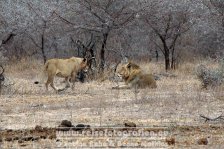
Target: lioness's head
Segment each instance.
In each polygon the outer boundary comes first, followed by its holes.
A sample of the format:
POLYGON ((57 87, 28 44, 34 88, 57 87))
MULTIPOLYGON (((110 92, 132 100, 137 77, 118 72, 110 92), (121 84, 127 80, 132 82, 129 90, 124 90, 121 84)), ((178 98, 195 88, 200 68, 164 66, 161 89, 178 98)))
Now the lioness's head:
POLYGON ((83 70, 85 72, 87 72, 91 66, 91 62, 93 58, 94 59, 96 58, 94 57, 90 58, 83 58, 83 59, 80 65, 82 71, 83 70))
POLYGON ((140 71, 140 67, 137 65, 131 62, 130 62, 123 64, 119 64, 116 69, 115 72, 115 74, 119 77, 123 79, 127 79, 133 72, 140 71))
POLYGON ((80 65, 80 69, 84 71, 85 72, 87 72, 89 68, 88 60, 85 58, 84 57, 80 65))

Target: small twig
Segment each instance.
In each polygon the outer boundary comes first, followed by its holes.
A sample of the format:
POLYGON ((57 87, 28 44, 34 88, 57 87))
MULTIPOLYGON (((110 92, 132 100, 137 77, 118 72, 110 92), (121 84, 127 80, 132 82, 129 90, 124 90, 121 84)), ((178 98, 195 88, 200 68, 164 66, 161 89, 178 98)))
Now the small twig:
POLYGON ((209 121, 213 121, 220 120, 218 119, 224 120, 224 116, 222 116, 222 113, 221 115, 215 118, 210 118, 203 115, 201 115, 199 116, 205 119, 205 122, 209 121))

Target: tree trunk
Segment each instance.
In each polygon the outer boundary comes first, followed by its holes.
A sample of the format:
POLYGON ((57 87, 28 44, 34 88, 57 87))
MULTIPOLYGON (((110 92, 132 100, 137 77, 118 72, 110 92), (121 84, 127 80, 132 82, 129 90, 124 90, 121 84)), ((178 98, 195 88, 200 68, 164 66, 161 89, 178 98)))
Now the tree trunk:
POLYGON ((159 56, 157 49, 156 52, 156 62, 158 62, 159 56))
POLYGON ((103 41, 100 53, 100 69, 99 67, 100 72, 103 72, 104 71, 105 61, 105 49, 108 36, 108 32, 106 33, 104 33, 103 36, 103 41))
POLYGON ((91 66, 93 61, 94 67, 96 67, 96 61, 94 52, 93 48, 95 48, 95 42, 90 48, 91 58, 93 58, 93 57, 95 58, 91 60, 91 66))
POLYGON ((45 35, 46 23, 48 22, 44 21, 43 30, 41 38, 41 50, 44 62, 45 65, 47 59, 45 51, 45 45, 44 47, 45 41, 45 37, 44 39, 45 35))
POLYGON ((175 49, 173 47, 172 51, 171 60, 171 69, 176 69, 175 64, 176 62, 174 54, 175 49))
POLYGON ((164 52, 165 62, 165 67, 166 71, 170 69, 170 58, 169 55, 170 57, 170 52, 168 46, 167 48, 166 41, 164 40, 162 40, 164 48, 164 52))
POLYGON ((43 32, 41 39, 41 50, 44 62, 45 64, 47 59, 45 52, 44 47, 44 41, 45 43, 44 38, 44 34, 43 32))
POLYGON ((176 69, 175 64, 175 60, 172 56, 171 65, 171 69, 175 70, 176 69))
POLYGON ((169 52, 167 52, 169 51, 165 52, 165 67, 166 71, 170 69, 170 65, 169 52))

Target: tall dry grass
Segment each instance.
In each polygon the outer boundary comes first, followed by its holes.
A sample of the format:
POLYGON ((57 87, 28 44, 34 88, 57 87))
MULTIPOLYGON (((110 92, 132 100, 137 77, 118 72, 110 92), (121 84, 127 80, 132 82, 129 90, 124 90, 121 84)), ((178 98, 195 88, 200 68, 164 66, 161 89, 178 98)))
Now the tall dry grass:
POLYGON ((25 58, 20 59, 22 60, 14 60, 14 59, 10 61, 11 62, 6 65, 6 73, 10 75, 21 77, 31 77, 35 76, 41 72, 42 70, 43 72, 43 67, 44 65, 42 61, 40 60, 35 59, 31 58, 27 58, 29 57, 25 58))
MULTIPOLYGON (((42 60, 35 59, 27 57, 26 58, 22 58, 20 61, 13 59, 6 65, 6 73, 12 75, 20 75, 20 74, 24 77, 36 75, 43 71, 43 67, 44 65, 42 60)), ((175 70, 168 71, 171 73, 187 76, 185 75, 194 75, 195 70, 197 66, 197 65, 202 64, 206 65, 209 68, 215 68, 219 67, 219 64, 217 62, 210 60, 197 60, 199 61, 188 62, 184 62, 178 65, 178 68, 175 70)), ((142 69, 146 72, 159 73, 165 73, 164 61, 155 62, 151 62, 147 61, 146 62, 142 61, 138 62, 135 62, 140 65, 142 69)), ((109 75, 109 73, 113 73, 114 71, 114 66, 110 67, 107 67, 103 75, 109 75)), ((97 78, 100 78, 102 76, 97 76, 97 78)))
POLYGON ((34 85, 34 81, 42 81, 43 75, 43 67, 44 65, 42 61, 35 59, 27 57, 20 60, 12 59, 10 61, 5 67, 5 79, 3 87, 3 91, 2 94, 17 95, 31 94, 35 92, 37 90, 34 85))
MULTIPOLYGON (((201 82, 197 78, 195 72, 196 67, 200 64, 204 64, 211 68, 216 68, 220 65, 216 62, 211 60, 200 60, 192 62, 186 62, 179 65, 178 69, 166 72, 164 66, 164 61, 154 62, 136 62, 144 71, 144 72, 156 74, 161 74, 168 73, 173 75, 177 77, 166 77, 162 76, 158 83, 159 90, 164 92, 169 91, 182 91, 186 90, 190 91, 201 90, 201 82)), ((5 75, 8 77, 8 81, 14 83, 12 86, 8 87, 6 93, 14 92, 14 94, 30 94, 43 92, 45 90, 44 85, 45 80, 46 82, 46 76, 44 76, 43 69, 44 65, 42 61, 40 60, 29 58, 24 58, 20 60, 12 60, 6 67, 6 71, 5 75), (40 83, 38 86, 33 83, 38 80, 40 83)), ((105 69, 104 73, 98 73, 93 77, 89 77, 88 82, 93 84, 97 82, 97 84, 101 84, 105 81, 110 83, 114 78, 114 66, 105 69)), ((60 85, 60 79, 56 78, 55 81, 57 85, 60 85)))

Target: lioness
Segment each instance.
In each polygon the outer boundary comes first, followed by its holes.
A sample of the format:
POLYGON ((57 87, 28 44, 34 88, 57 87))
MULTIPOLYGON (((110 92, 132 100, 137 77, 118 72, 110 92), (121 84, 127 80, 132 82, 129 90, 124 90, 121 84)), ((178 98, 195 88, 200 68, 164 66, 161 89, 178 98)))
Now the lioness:
POLYGON ((47 82, 45 83, 46 89, 47 91, 48 89, 49 83, 51 86, 56 92, 61 91, 69 87, 70 87, 69 79, 73 82, 72 89, 74 86, 74 84, 77 73, 81 70, 83 70, 86 72, 88 69, 88 61, 86 58, 72 57, 68 59, 51 59, 46 62, 44 69, 48 76, 47 82), (56 76, 64 78, 65 78, 66 83, 67 83, 65 88, 63 89, 58 90, 54 85, 54 77, 56 76))
POLYGON ((141 68, 139 66, 132 62, 127 62, 129 63, 118 65, 118 66, 116 70, 116 74, 117 76, 122 78, 125 82, 125 85, 121 86, 118 86, 112 88, 114 89, 128 89, 133 87, 140 88, 155 88, 157 87, 156 82, 152 74, 143 74, 141 68))

